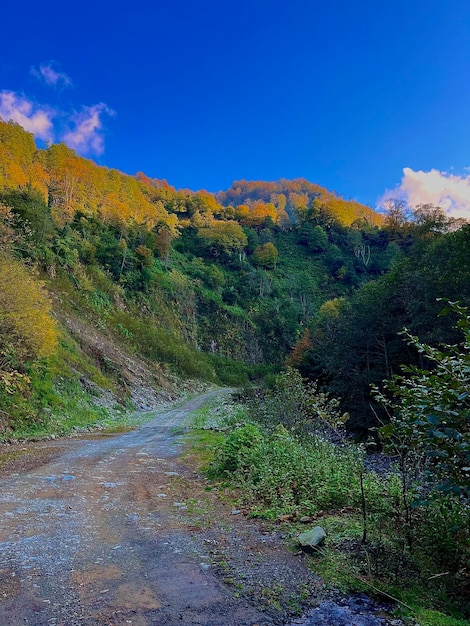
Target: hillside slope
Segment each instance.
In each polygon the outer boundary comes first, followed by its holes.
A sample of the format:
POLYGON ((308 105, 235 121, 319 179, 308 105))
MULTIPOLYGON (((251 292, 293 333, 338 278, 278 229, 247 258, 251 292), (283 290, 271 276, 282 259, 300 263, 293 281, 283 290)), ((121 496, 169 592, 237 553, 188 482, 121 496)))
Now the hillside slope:
POLYGON ((140 173, 132 177, 81 158, 64 145, 52 145, 45 150, 37 149, 32 136, 16 124, 0 122, 0 236, 3 246, 0 281, 21 297, 1 300, 0 345, 1 409, 6 430, 44 421, 44 410, 60 402, 55 392, 59 375, 83 392, 83 380, 91 379, 116 390, 117 399, 152 406, 152 395, 138 400, 132 380, 147 380, 146 385, 173 395, 175 380, 194 380, 242 386, 283 366, 287 357, 302 371, 345 398, 346 408, 361 420, 368 405, 368 384, 384 378, 399 364, 400 351, 393 346, 401 324, 412 318, 413 306, 408 296, 402 298, 405 315, 393 311, 394 293, 403 288, 407 293, 419 293, 415 285, 430 284, 422 301, 460 293, 466 277, 460 261, 448 266, 456 287, 448 293, 442 288, 453 283, 445 279, 434 280, 421 261, 425 249, 441 240, 453 250, 448 223, 432 210, 422 210, 413 222, 386 219, 356 202, 343 200, 317 185, 301 179, 272 182, 240 181, 216 195, 204 191, 176 190, 163 180, 151 179, 140 173), (344 355, 339 353, 334 337, 343 334, 344 355), (413 253, 415 259, 406 267, 403 260, 413 253), (365 365, 358 361, 366 345, 365 365), (391 267, 395 278, 385 278, 391 267), (421 268, 428 276, 414 274, 421 268), (386 330, 379 323, 390 320, 386 330))

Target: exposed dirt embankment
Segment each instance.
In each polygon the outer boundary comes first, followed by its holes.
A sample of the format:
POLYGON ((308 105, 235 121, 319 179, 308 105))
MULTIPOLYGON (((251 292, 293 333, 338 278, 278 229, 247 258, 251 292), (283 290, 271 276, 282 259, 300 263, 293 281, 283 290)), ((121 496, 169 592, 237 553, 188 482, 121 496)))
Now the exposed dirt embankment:
MULTIPOLYGON (((71 314, 62 312, 59 316, 61 322, 67 329, 83 351, 95 364, 100 369, 108 373, 117 383, 117 395, 99 390, 101 398, 110 405, 122 399, 123 393, 133 402, 137 409, 146 410, 157 408, 163 400, 173 400, 176 396, 174 380, 156 364, 151 365, 136 355, 128 352, 110 335, 93 327, 90 323, 71 314)), ((84 375, 81 383, 86 387, 94 386, 84 375)))

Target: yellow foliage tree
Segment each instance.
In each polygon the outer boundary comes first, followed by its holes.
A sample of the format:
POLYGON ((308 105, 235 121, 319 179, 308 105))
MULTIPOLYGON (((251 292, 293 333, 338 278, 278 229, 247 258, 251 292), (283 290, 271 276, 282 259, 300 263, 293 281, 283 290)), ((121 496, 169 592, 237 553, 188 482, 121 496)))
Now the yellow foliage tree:
POLYGON ((250 214, 250 209, 246 204, 242 204, 235 208, 235 216, 239 221, 244 222, 249 214, 250 214))
POLYGON ((32 164, 33 160, 33 156, 36 150, 33 135, 27 132, 20 126, 13 122, 4 123, 0 119, 0 187, 9 188, 26 185, 29 180, 28 170, 32 164))
POLYGON ((251 210, 245 221, 250 225, 255 226, 262 226, 265 222, 267 218, 270 218, 274 223, 276 219, 276 209, 273 203, 266 203, 260 200, 253 203, 251 210))
POLYGON ((222 221, 215 222, 209 227, 198 228, 198 237, 204 241, 209 247, 213 248, 215 252, 222 251, 229 254, 237 250, 242 250, 247 244, 247 238, 243 230, 237 222, 233 221, 222 221))
POLYGON ((259 246, 254 250, 253 255, 254 260, 257 265, 268 268, 272 268, 276 266, 276 263, 278 259, 278 251, 274 244, 270 242, 268 242, 260 246, 259 246))
POLYGON ((16 362, 23 362, 49 356, 55 352, 58 340, 58 330, 56 322, 51 314, 51 303, 45 291, 35 278, 28 272, 21 262, 3 253, 0 257, 0 353, 4 362, 9 353, 16 362))

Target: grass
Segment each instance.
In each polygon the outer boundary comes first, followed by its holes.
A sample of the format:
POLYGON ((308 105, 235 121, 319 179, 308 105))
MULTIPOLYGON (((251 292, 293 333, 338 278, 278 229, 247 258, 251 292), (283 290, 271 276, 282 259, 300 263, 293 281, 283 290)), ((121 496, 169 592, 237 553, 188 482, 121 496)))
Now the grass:
POLYGON ((96 405, 96 395, 83 389, 77 378, 64 378, 60 377, 48 393, 48 406, 36 409, 36 413, 31 415, 30 420, 17 421, 14 431, 7 431, 2 434, 0 440, 14 440, 52 438, 87 431, 95 431, 105 434, 114 434, 127 432, 152 419, 155 414, 151 411, 144 413, 136 411, 134 406, 129 402, 122 404, 117 404, 109 408, 96 405))
POLYGON ((415 613, 415 617, 421 626, 468 626, 468 620, 464 619, 454 618, 443 614, 437 611, 417 608, 415 613))
POLYGON ((362 543, 363 527, 359 484, 360 456, 357 451, 346 449, 339 450, 325 441, 307 441, 296 438, 283 428, 268 432, 249 420, 245 408, 230 402, 222 404, 215 402, 195 414, 190 438, 192 455, 212 479, 211 487, 221 489, 221 497, 230 498, 230 490, 236 502, 254 515, 273 520, 286 513, 292 514, 293 521, 284 524, 292 549, 299 549, 295 537, 307 528, 297 520, 303 515, 312 515, 312 525, 322 525, 328 537, 318 553, 309 557, 310 566, 328 583, 347 593, 364 592, 380 600, 392 597, 396 600, 396 616, 411 617, 422 626, 462 626, 469 622, 463 618, 463 598, 453 597, 453 588, 445 578, 432 576, 442 571, 435 558, 443 548, 434 546, 434 554, 428 550, 436 529, 426 527, 432 519, 426 511, 416 518, 418 546, 412 554, 404 554, 401 548, 398 485, 395 475, 388 478, 369 475, 364 482, 367 503, 368 541, 362 543))
MULTIPOLYGON (((369 553, 370 546, 361 542, 361 525, 359 516, 352 514, 346 515, 327 515, 318 521, 325 530, 328 537, 318 553, 310 557, 310 567, 326 581, 346 593, 355 592, 368 594, 381 601, 395 599, 397 617, 413 617, 422 626, 434 626, 438 624, 445 626, 461 626, 468 623, 465 619, 451 616, 455 611, 436 589, 425 588, 411 562, 401 561, 398 579, 393 584, 385 577, 374 572, 374 565, 371 561, 369 553), (436 610, 439 604, 442 611, 436 610)), ((396 553, 382 554, 384 561, 383 566, 393 570, 394 564, 386 561, 387 557, 396 558, 396 553)), ((295 544, 294 537, 300 529, 297 526, 295 534, 292 529, 290 533, 293 548, 295 544)))

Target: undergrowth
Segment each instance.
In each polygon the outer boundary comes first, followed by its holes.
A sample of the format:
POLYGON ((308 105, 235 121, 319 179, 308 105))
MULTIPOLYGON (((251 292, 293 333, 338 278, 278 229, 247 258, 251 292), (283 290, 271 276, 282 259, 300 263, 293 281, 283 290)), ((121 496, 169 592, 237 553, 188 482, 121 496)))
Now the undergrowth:
POLYGON ((404 550, 399 476, 393 473, 379 475, 373 471, 364 472, 364 451, 350 443, 335 444, 323 437, 302 435, 291 431, 284 426, 271 424, 266 428, 266 414, 261 425, 245 406, 229 402, 221 406, 207 407, 197 414, 194 424, 193 446, 203 452, 201 462, 214 485, 231 486, 237 503, 249 515, 272 520, 286 525, 286 534, 295 549, 297 535, 306 529, 302 519, 323 527, 328 535, 325 544, 311 559, 311 566, 328 582, 350 592, 365 592, 382 599, 388 595, 397 600, 397 615, 410 616, 422 626, 464 626, 469 608, 465 601, 468 576, 464 563, 468 550, 468 509, 454 506, 450 500, 447 508, 430 505, 414 513, 413 550, 404 550))

